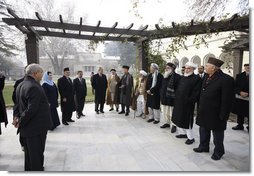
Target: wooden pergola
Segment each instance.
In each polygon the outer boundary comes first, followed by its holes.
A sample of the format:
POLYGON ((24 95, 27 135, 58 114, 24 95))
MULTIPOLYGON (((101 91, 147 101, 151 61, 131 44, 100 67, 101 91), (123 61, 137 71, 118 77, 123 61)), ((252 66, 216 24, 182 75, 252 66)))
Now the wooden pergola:
POLYGON ((8 8, 7 11, 13 17, 1 19, 10 26, 14 26, 27 36, 26 43, 27 63, 39 63, 39 43, 38 41, 43 39, 43 36, 52 37, 56 37, 78 39, 98 41, 111 41, 134 42, 138 48, 139 54, 139 63, 141 69, 147 70, 148 68, 147 50, 145 49, 149 40, 174 37, 181 35, 194 35, 207 33, 208 28, 210 33, 238 30, 236 31, 244 31, 249 29, 249 16, 245 16, 241 17, 236 14, 227 20, 215 21, 213 16, 208 22, 196 23, 192 20, 179 32, 179 26, 172 21, 172 27, 166 29, 161 27, 157 24, 155 24, 155 30, 147 30, 148 25, 141 26, 139 29, 132 29, 134 24, 132 22, 128 27, 122 28, 117 28, 118 22, 115 22, 112 27, 101 27, 101 21, 98 21, 97 25, 95 26, 86 25, 82 23, 82 16, 80 19, 79 24, 69 23, 64 22, 62 15, 59 15, 59 21, 50 21, 44 20, 38 12, 34 12, 37 19, 31 19, 21 18, 12 10, 8 8))

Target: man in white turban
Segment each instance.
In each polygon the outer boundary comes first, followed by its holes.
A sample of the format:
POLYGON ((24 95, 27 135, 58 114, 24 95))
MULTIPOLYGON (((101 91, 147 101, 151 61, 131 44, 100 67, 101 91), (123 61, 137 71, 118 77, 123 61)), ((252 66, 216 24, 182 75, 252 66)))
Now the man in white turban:
POLYGON ((180 82, 176 91, 173 113, 172 118, 173 123, 177 126, 178 135, 175 136, 178 138, 187 138, 185 144, 189 145, 195 142, 194 137, 194 136, 192 128, 193 128, 193 120, 195 103, 196 103, 199 97, 200 90, 201 86, 201 78, 197 75, 194 74, 194 70, 197 66, 192 62, 187 62, 185 65, 185 70, 184 75, 180 81, 180 82))
POLYGON ((135 89, 135 97, 137 97, 137 113, 136 117, 143 117, 141 116, 145 117, 146 111, 145 112, 146 108, 146 99, 147 95, 146 90, 147 74, 148 73, 143 70, 141 70, 139 75, 139 80, 135 89))

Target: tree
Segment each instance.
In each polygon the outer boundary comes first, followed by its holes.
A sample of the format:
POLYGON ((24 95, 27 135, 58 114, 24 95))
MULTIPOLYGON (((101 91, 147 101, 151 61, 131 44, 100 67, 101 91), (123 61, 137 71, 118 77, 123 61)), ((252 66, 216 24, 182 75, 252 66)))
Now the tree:
POLYGON ((130 42, 125 43, 117 42, 108 42, 110 43, 106 43, 105 46, 104 53, 109 56, 120 56, 120 59, 119 64, 122 65, 132 65, 136 63, 136 48, 133 43, 128 43, 130 42))
MULTIPOLYGON (((77 48, 80 43, 77 42, 77 40, 60 38, 52 37, 44 37, 44 38, 40 43, 40 56, 48 56, 51 62, 54 69, 55 74, 61 74, 63 68, 64 62, 67 56, 76 54, 77 50, 77 48)), ((54 7, 54 1, 44 1, 39 5, 38 3, 38 11, 41 16, 48 20, 57 20, 58 16, 55 14, 58 14, 58 10, 54 7)), ((73 22, 74 17, 73 16, 75 9, 74 4, 73 6, 69 5, 67 9, 63 10, 65 11, 64 22, 73 22)))
POLYGON ((165 69, 166 62, 162 57, 161 55, 157 54, 153 54, 149 53, 148 56, 148 64, 150 67, 151 63, 156 63, 159 67, 159 72, 162 73, 164 72, 164 67, 165 69))
MULTIPOLYGON (((227 14, 223 14, 224 11, 230 0, 186 0, 187 5, 188 3, 189 8, 189 12, 193 18, 198 19, 211 18, 212 16, 225 15, 227 14)), ((249 1, 247 0, 238 0, 238 10, 240 14, 244 14, 248 13, 248 7, 249 1)))
MULTIPOLYGON (((15 44, 12 39, 12 38, 7 35, 8 31, 10 33, 14 31, 7 25, 1 21, 0 22, 0 53, 2 56, 3 58, 3 55, 8 56, 10 56, 15 55, 15 51, 19 49, 15 46, 15 44)), ((6 9, 7 4, 6 4, 5 0, 0 0, 0 16, 7 17, 8 15, 6 9)))

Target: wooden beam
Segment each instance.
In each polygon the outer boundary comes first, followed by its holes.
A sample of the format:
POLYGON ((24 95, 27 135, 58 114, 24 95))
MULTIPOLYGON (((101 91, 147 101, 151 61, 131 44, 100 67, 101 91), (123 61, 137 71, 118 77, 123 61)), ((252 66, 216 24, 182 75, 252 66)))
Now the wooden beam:
MULTIPOLYGON (((95 31, 101 33, 123 34, 126 34, 126 29, 120 28, 116 28, 112 30, 112 28, 110 27, 101 27, 97 28, 96 26, 84 25, 81 26, 78 24, 64 23, 49 21, 44 20, 42 21, 31 19, 24 19, 20 18, 20 19, 7 18, 3 18, 3 21, 9 25, 18 25, 16 24, 24 25, 28 23, 32 26, 37 27, 45 27, 58 29, 62 29, 76 31, 93 32, 95 31)), ((147 31, 143 31, 140 35, 140 32, 141 31, 132 29, 128 30, 128 34, 131 35, 147 36, 150 33, 147 31)))
MULTIPOLYGON (((80 26, 82 26, 82 17, 80 17, 80 26)), ((79 35, 81 35, 81 30, 79 30, 79 35)))
POLYGON ((176 23, 172 22, 172 27, 175 28, 175 24, 176 23))
POLYGON ((160 26, 158 25, 160 24, 155 24, 155 28, 158 30, 161 30, 160 26))
POLYGON ((9 8, 7 8, 8 13, 12 16, 17 19, 19 19, 19 18, 13 10, 9 8))
MULTIPOLYGON (((101 23, 101 21, 99 20, 96 26, 96 28, 100 28, 99 27, 101 23)), ((95 31, 92 36, 95 36, 95 32, 96 33, 95 31)))
MULTIPOLYGON (((148 25, 146 25, 144 26, 142 28, 142 25, 139 29, 141 33, 142 32, 145 31, 148 27, 148 25)), ((131 36, 131 37, 128 38, 134 38, 136 36, 134 35, 131 36)))
POLYGON ((191 26, 195 25, 194 24, 194 20, 192 18, 190 25, 191 26))
MULTIPOLYGON (((43 21, 43 20, 39 13, 37 12, 35 12, 35 14, 39 21, 43 21)), ((50 30, 46 27, 43 27, 45 28, 48 33, 49 31, 50 30)))
POLYGON ((98 41, 102 40, 115 41, 125 41, 127 39, 127 41, 131 42, 135 42, 135 40, 133 39, 129 39, 124 37, 115 37, 107 36, 109 37, 101 36, 84 35, 82 35, 69 33, 55 32, 48 32, 41 30, 37 30, 37 33, 42 36, 58 37, 65 38, 81 39, 86 40, 93 40, 98 41))
POLYGON ((231 23, 238 17, 238 14, 234 14, 229 20, 230 24, 231 23))
MULTIPOLYGON (((61 13, 59 16, 60 23, 63 24, 63 19, 61 13)), ((66 33, 65 29, 63 29, 63 33, 66 33)))
MULTIPOLYGON (((118 22, 115 22, 111 29, 114 30, 118 24, 118 22)), ((108 33, 104 36, 107 37, 108 37, 110 33, 108 33)))
MULTIPOLYGON (((128 31, 133 27, 134 23, 131 23, 126 29, 126 31, 128 31)), ((120 35, 117 36, 120 37, 124 34, 120 34, 120 35)), ((125 33, 126 35, 128 34, 126 33, 125 33)))
POLYGON ((213 15, 210 20, 209 24, 212 24, 215 18, 213 15))
POLYGON ((28 25, 26 25, 26 28, 33 33, 41 40, 43 39, 37 32, 34 28, 28 25))
MULTIPOLYGON (((187 26, 183 31, 182 29, 181 34, 176 34, 174 30, 174 28, 166 29, 166 35, 164 30, 152 30, 146 31, 150 33, 149 34, 150 39, 155 39, 166 38, 175 37, 178 35, 195 35, 207 33, 207 24, 203 23, 201 24, 196 24, 192 26, 187 26)), ((218 21, 214 22, 211 24, 209 24, 209 28, 211 33, 221 32, 228 31, 238 30, 249 29, 249 16, 243 16, 245 17, 241 17, 235 18, 230 24, 229 21, 218 21)))

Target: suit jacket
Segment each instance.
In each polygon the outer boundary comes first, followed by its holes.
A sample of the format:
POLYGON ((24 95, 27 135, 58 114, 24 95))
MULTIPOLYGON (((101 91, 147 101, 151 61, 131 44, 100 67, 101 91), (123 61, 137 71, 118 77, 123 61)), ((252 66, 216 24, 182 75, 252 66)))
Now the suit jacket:
POLYGON ((107 80, 106 75, 102 74, 101 78, 98 73, 93 76, 92 82, 92 86, 95 91, 95 103, 105 103, 106 94, 107 86, 107 80))
POLYGON ((199 105, 197 115, 196 123, 200 126, 210 130, 217 130, 221 131, 226 129, 227 121, 229 117, 230 111, 232 106, 232 102, 234 95, 234 79, 228 75, 223 73, 222 71, 218 71, 214 77, 214 78, 209 81, 207 81, 208 77, 203 81, 203 83, 201 91, 199 105))
POLYGON ((60 78, 59 78, 57 83, 61 101, 60 100, 61 106, 61 110, 72 112, 75 111, 74 93, 72 81, 71 79, 64 76, 60 78), (63 102, 64 97, 65 98, 68 100, 65 102, 63 102))
POLYGON ((149 90, 150 90, 153 95, 151 95, 147 94, 147 101, 146 105, 151 108, 154 109, 160 109, 160 91, 163 78, 163 75, 160 73, 158 73, 156 85, 152 88, 151 88, 153 80, 153 77, 151 72, 148 76, 146 86, 146 91, 149 90))
POLYGON ((73 81, 73 83, 74 95, 75 95, 79 97, 86 97, 87 95, 87 91, 86 80, 83 78, 82 77, 80 82, 79 78, 75 78, 73 81))
MULTIPOLYGON (((246 72, 242 72, 242 73, 236 75, 235 84, 235 94, 241 95, 240 94, 241 91, 249 93, 249 75, 246 75, 246 72)), ((232 113, 242 116, 247 117, 249 117, 249 101, 240 99, 235 97, 232 109, 232 113)))
POLYGON ((47 133, 47 130, 51 129, 52 126, 51 115, 48 101, 44 91, 41 85, 33 78, 29 76, 26 76, 23 82, 21 82, 17 88, 16 93, 16 100, 17 102, 14 107, 14 116, 18 117, 19 119, 19 127, 20 135, 23 137, 28 137, 35 136, 41 134, 47 133))

